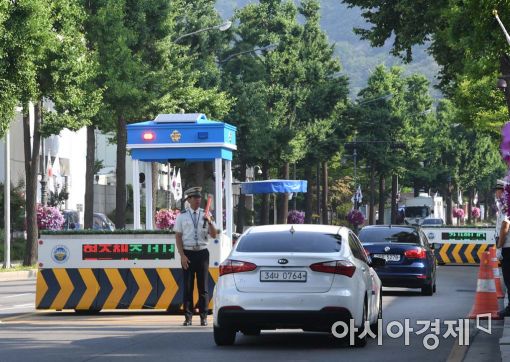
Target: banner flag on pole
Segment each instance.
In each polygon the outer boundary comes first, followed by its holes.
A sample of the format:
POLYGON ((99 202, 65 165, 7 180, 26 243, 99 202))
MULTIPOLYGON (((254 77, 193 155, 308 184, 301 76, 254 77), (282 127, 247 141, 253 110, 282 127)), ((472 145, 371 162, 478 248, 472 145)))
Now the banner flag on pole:
POLYGON ((172 170, 172 173, 170 181, 170 191, 174 198, 175 200, 176 198, 176 181, 175 166, 172 170))
POLYGON ((180 169, 179 169, 177 174, 176 181, 176 193, 175 191, 176 198, 175 196, 176 201, 178 201, 182 199, 183 193, 182 186, 180 169))

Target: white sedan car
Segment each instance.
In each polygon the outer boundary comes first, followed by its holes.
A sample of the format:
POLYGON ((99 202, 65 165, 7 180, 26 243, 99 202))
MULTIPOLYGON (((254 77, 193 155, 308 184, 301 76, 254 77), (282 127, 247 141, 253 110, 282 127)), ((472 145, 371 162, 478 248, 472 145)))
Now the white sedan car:
MULTIPOLYGON (((214 294, 214 338, 217 345, 232 345, 238 330, 247 335, 258 335, 262 329, 295 328, 310 331, 332 332, 331 326, 339 320, 348 324, 351 318, 357 328, 368 323, 372 325, 371 329, 375 334, 377 319, 382 317, 381 282, 370 265, 384 265, 385 260, 374 258, 370 260, 355 234, 346 227, 318 225, 270 225, 253 227, 240 237, 230 255, 220 266, 219 277, 214 294)), ((366 343, 366 338, 355 338, 356 345, 363 347, 366 343)), ((359 328, 357 336, 364 330, 359 328)))

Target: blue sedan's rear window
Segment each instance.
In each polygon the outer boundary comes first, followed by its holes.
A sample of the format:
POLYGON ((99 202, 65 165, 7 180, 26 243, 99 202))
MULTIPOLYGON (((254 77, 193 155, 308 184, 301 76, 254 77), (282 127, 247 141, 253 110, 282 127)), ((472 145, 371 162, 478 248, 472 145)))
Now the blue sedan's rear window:
POLYGON ((369 227, 361 230, 359 234, 359 238, 362 243, 387 243, 391 242, 395 243, 399 243, 420 244, 420 240, 418 232, 412 228, 393 227, 391 228, 369 227))
POLYGON ((339 252, 341 247, 341 236, 337 234, 328 234, 313 232, 293 232, 286 231, 284 232, 263 232, 249 233, 241 238, 236 250, 240 252, 301 252, 324 253, 330 253, 339 252))

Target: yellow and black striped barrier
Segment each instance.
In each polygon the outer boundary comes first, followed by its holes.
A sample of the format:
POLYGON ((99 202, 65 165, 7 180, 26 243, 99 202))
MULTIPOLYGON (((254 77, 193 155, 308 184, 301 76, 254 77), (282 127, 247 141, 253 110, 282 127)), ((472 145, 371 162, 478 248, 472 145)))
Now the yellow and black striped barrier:
MULTIPOLYGON (((72 309, 86 311, 98 311, 104 309, 160 309, 172 311, 178 311, 182 305, 182 269, 156 268, 95 268, 53 268, 49 269, 40 269, 37 277, 36 298, 36 309, 48 309, 53 310, 72 309)), ((212 294, 218 278, 218 268, 209 268, 209 294, 211 301, 209 307, 212 308, 212 294)), ((198 300, 198 294, 196 286, 194 292, 194 300, 198 300)))
POLYGON ((479 264, 482 253, 489 250, 490 244, 476 244, 472 243, 468 244, 460 243, 445 243, 441 244, 435 244, 436 247, 435 252, 438 263, 443 264, 479 264))

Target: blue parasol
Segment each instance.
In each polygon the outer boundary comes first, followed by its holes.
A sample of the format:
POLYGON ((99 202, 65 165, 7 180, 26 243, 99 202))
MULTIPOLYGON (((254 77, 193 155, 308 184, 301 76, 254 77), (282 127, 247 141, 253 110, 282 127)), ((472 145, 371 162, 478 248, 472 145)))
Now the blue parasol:
POLYGON ((307 192, 307 180, 262 180, 264 181, 242 182, 241 185, 241 194, 256 194, 279 193, 288 193, 307 192))

